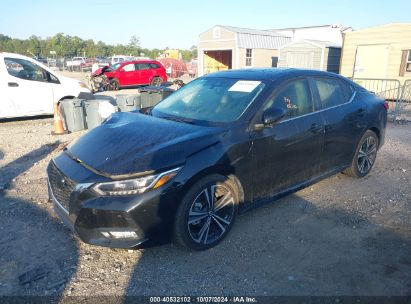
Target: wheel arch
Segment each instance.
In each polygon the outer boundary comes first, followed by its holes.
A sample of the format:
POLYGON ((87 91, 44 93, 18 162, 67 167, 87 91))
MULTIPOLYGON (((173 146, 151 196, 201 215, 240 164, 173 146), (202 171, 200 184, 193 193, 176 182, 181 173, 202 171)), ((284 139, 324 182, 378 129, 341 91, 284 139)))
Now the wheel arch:
POLYGON ((242 204, 244 201, 244 189, 242 184, 239 178, 235 174, 233 168, 229 166, 220 166, 216 165, 211 167, 206 168, 198 172, 194 175, 189 178, 183 187, 183 195, 197 182, 203 178, 209 175, 216 174, 224 176, 233 181, 237 188, 238 194, 239 204, 242 204))
MULTIPOLYGON (((367 129, 372 131, 377 135, 378 141, 379 147, 380 145, 381 140, 380 135, 381 137, 380 131, 377 127, 369 127, 371 128, 367 129)), ((366 129, 366 131, 364 133, 367 131, 366 129)))
POLYGON ((76 96, 68 95, 66 96, 65 96, 61 98, 57 101, 57 105, 59 105, 62 100, 67 99, 74 99, 75 97, 76 96))
POLYGON ((150 85, 155 78, 160 78, 162 82, 166 81, 159 75, 155 74, 156 75, 153 75, 149 80, 150 85))

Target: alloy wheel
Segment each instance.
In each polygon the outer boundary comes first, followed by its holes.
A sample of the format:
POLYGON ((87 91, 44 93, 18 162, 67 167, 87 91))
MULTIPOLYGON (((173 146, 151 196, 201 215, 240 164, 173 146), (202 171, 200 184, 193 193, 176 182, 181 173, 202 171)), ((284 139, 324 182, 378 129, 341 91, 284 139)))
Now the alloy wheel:
POLYGON ((162 81, 161 78, 157 77, 155 77, 152 82, 152 86, 160 86, 162 81))
POLYGON ((365 139, 362 143, 358 153, 357 164, 358 169, 361 174, 365 174, 369 172, 375 160, 377 152, 377 142, 375 138, 371 136, 370 136, 366 138, 365 139))
POLYGON ((235 213, 235 199, 233 194, 229 188, 223 185, 218 184, 214 184, 202 190, 199 195, 195 198, 190 207, 187 222, 189 234, 192 240, 197 243, 207 245, 215 242, 222 238, 232 223, 235 213))
POLYGON ((111 86, 111 90, 116 91, 119 89, 119 83, 115 80, 113 80, 110 82, 111 86))

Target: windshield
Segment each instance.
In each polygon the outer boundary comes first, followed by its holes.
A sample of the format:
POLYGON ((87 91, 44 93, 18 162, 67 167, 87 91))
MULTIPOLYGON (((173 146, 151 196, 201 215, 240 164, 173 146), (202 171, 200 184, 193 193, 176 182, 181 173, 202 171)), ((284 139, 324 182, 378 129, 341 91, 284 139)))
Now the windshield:
POLYGON ((111 66, 112 71, 113 70, 117 70, 121 64, 122 63, 117 63, 112 65, 111 66))
POLYGON ((156 113, 174 116, 185 119, 220 123, 221 122, 231 122, 237 120, 263 89, 266 85, 260 81, 255 81, 225 78, 202 78, 191 82, 168 97, 153 108, 153 112, 154 116, 156 113))

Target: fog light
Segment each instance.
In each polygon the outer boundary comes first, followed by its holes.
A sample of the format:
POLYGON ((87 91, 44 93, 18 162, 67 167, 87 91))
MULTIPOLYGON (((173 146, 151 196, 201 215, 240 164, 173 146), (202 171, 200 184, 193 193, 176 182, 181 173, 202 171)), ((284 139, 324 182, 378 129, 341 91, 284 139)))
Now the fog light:
POLYGON ((118 239, 137 238, 138 236, 136 232, 132 231, 108 231, 104 232, 100 232, 107 238, 116 239, 118 239))

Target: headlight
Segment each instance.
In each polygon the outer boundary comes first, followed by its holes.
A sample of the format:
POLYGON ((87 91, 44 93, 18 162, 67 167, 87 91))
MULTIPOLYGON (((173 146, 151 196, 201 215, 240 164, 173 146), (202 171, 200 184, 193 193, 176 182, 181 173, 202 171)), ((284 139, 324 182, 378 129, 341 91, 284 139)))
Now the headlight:
POLYGON ((143 193, 149 190, 158 188, 166 183, 174 177, 178 172, 182 168, 178 168, 158 174, 132 179, 115 181, 111 182, 107 182, 95 184, 92 188, 95 192, 101 195, 110 196, 132 195, 137 194, 143 193))

